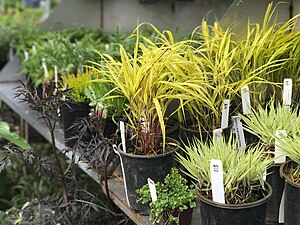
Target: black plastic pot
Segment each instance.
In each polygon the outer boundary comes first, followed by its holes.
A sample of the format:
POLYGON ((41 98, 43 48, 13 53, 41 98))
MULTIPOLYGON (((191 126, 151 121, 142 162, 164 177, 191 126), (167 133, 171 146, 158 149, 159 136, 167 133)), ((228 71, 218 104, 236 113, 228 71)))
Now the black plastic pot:
POLYGON ((65 137, 65 142, 66 146, 71 148, 75 145, 76 141, 76 139, 71 139, 74 135, 73 130, 71 129, 73 124, 83 118, 88 116, 88 115, 90 111, 89 103, 87 102, 68 102, 61 108, 61 112, 63 125, 65 137))
MULTIPOLYGON (((180 126, 180 137, 182 144, 187 145, 188 145, 193 142, 194 138, 200 139, 204 142, 206 143, 212 140, 213 138, 213 132, 201 132, 200 134, 199 130, 195 130, 187 128, 183 126, 180 126)), ((231 126, 227 127, 228 128, 223 129, 222 134, 226 139, 228 139, 231 133, 231 126)))
POLYGON ((269 222, 275 225, 275 224, 279 224, 278 221, 279 209, 281 201, 284 188, 284 180, 280 175, 280 168, 281 164, 274 164, 267 170, 267 174, 266 181, 272 186, 273 192, 272 196, 270 200, 267 205, 267 214, 266 218, 267 222, 269 222))
POLYGON ((252 203, 243 204, 237 205, 216 203, 206 198, 198 193, 200 200, 200 223, 198 224, 205 225, 266 225, 266 213, 267 203, 270 199, 272 194, 272 189, 270 185, 266 182, 267 191, 268 189, 268 194, 262 199, 252 203))
MULTIPOLYGON (((171 151, 164 154, 159 155, 155 156, 149 155, 150 156, 140 155, 135 155, 126 153, 122 151, 122 143, 118 147, 118 151, 121 157, 121 162, 123 169, 123 177, 125 184, 125 188, 128 204, 129 202, 130 207, 143 214, 150 214, 150 209, 149 205, 145 204, 137 203, 138 195, 136 192, 136 190, 147 184, 147 179, 150 178, 155 182, 162 182, 166 176, 170 171, 172 167, 176 167, 178 163, 175 159, 175 154, 174 154, 177 149, 171 151)), ((176 140, 167 138, 167 142, 179 144, 176 140)))
POLYGON ((280 175, 285 179, 284 200, 284 225, 299 225, 300 223, 300 185, 294 182, 289 179, 287 174, 286 173, 286 169, 294 165, 296 165, 296 163, 292 161, 288 161, 284 163, 283 163, 280 168, 280 175))

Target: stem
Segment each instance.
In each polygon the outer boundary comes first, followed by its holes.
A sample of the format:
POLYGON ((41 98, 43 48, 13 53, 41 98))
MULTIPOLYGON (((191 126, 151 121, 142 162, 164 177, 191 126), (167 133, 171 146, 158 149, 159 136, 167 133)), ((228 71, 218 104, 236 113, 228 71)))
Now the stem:
POLYGON ((68 198, 68 192, 66 184, 65 176, 59 159, 58 156, 57 151, 55 146, 56 146, 55 138, 54 134, 54 130, 50 120, 48 118, 48 127, 50 132, 52 145, 52 151, 55 157, 55 159, 58 169, 59 175, 59 179, 60 179, 63 191, 63 195, 64 201, 66 205, 66 212, 69 219, 70 217, 70 212, 68 204, 69 203, 68 198))

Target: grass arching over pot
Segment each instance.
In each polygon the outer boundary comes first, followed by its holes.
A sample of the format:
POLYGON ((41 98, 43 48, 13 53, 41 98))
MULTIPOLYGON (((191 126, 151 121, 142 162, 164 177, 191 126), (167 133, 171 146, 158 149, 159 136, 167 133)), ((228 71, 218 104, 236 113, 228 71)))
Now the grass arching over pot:
POLYGON ((155 42, 139 34, 139 26, 132 35, 136 40, 133 56, 129 54, 121 44, 120 49, 121 60, 119 61, 108 55, 101 54, 101 63, 94 63, 98 69, 98 73, 104 78, 96 79, 94 82, 105 82, 114 84, 115 87, 106 95, 106 98, 117 98, 124 97, 129 104, 124 106, 128 121, 128 126, 132 133, 131 139, 134 140, 134 148, 133 153, 143 155, 155 155, 160 153, 161 149, 166 150, 166 132, 165 125, 167 120, 166 115, 166 111, 168 106, 173 99, 181 98, 179 94, 177 86, 179 85, 178 76, 193 70, 193 65, 185 56, 188 46, 185 41, 175 43, 171 32, 162 33, 152 26, 158 36, 155 42), (112 95, 111 93, 117 93, 112 95))
POLYGON ((204 143, 196 139, 188 146, 184 146, 183 151, 186 155, 185 157, 177 153, 178 160, 186 170, 185 173, 193 179, 197 183, 197 187, 202 195, 209 199, 212 199, 212 191, 210 169, 210 159, 217 159, 221 160, 223 164, 223 168, 225 199, 226 204, 240 204, 253 202, 262 197, 259 193, 265 188, 263 176, 265 171, 272 164, 272 159, 266 158, 261 145, 257 145, 247 149, 247 153, 244 149, 239 149, 235 140, 231 138, 226 142, 223 137, 219 140, 214 140, 210 143, 204 143))
POLYGON ((300 134, 298 133, 296 134, 292 134, 289 136, 281 136, 278 140, 278 145, 281 149, 281 154, 290 158, 294 163, 290 163, 291 167, 286 168, 286 171, 284 171, 291 181, 296 182, 294 183, 300 184, 300 134))
POLYGON ((298 107, 291 107, 285 106, 279 103, 275 104, 274 100, 271 100, 265 108, 258 104, 257 109, 251 108, 251 112, 249 116, 247 116, 240 114, 240 116, 246 124, 246 129, 251 133, 257 136, 261 139, 263 143, 269 146, 275 146, 275 139, 276 141, 275 135, 277 130, 285 130, 288 136, 289 135, 297 133, 300 133, 300 120, 299 111, 298 107))

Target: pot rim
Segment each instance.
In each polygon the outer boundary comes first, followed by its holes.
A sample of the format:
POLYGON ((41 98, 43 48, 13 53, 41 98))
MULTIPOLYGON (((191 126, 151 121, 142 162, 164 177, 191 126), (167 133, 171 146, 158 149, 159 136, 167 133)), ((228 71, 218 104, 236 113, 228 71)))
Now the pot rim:
POLYGON ((268 190, 268 194, 264 197, 254 202, 242 204, 227 204, 215 202, 201 195, 197 192, 197 194, 201 201, 202 201, 207 204, 221 208, 226 209, 236 210, 248 208, 252 208, 265 203, 271 198, 273 191, 272 187, 271 186, 268 182, 265 182, 265 184, 268 190))
MULTIPOLYGON (((166 139, 166 143, 167 142, 175 143, 177 145, 175 149, 170 151, 169 152, 157 155, 138 155, 127 153, 125 153, 122 149, 122 143, 119 144, 117 149, 119 153, 123 156, 131 158, 147 159, 151 159, 162 158, 168 156, 172 154, 176 151, 178 150, 180 145, 178 141, 172 138, 167 137, 166 139)), ((128 143, 128 140, 127 141, 128 143)))
POLYGON ((285 174, 284 169, 288 164, 292 163, 296 163, 292 160, 289 160, 281 164, 280 169, 280 176, 286 180, 284 181, 291 185, 295 187, 300 188, 300 184, 297 183, 291 180, 290 179, 286 173, 285 174))

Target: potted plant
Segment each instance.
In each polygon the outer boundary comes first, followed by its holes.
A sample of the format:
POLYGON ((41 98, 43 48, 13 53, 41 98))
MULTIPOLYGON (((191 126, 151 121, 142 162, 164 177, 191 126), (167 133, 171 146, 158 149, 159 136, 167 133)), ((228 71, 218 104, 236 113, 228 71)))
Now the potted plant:
POLYGON ((105 98, 120 98, 120 95, 127 100, 124 109, 127 119, 124 144, 119 145, 118 153, 120 154, 128 202, 131 207, 139 211, 149 212, 149 207, 136 202, 137 195, 135 190, 140 188, 147 183, 147 178, 151 176, 154 181, 162 181, 172 167, 176 165, 173 154, 179 144, 175 141, 167 138, 165 125, 167 120, 166 116, 166 110, 171 101, 176 97, 177 92, 175 74, 182 73, 184 65, 191 64, 182 55, 184 43, 172 43, 173 37, 169 31, 166 36, 155 29, 158 34, 157 42, 153 42, 139 34, 139 28, 133 35, 136 39, 136 43, 134 47, 133 55, 128 54, 124 47, 120 44, 120 51, 121 61, 117 60, 106 54, 102 54, 100 63, 94 63, 101 78, 93 81, 94 82, 111 83, 115 86, 105 98))
POLYGON ((245 149, 239 149, 235 140, 230 137, 227 143, 224 138, 216 139, 209 143, 204 143, 196 139, 188 146, 184 146, 185 157, 178 153, 178 159, 181 164, 186 170, 186 174, 192 178, 197 184, 198 195, 200 200, 200 220, 202 225, 209 225, 213 224, 218 225, 228 224, 233 225, 241 225, 245 224, 252 225, 263 225, 266 221, 266 211, 267 203, 270 198, 272 193, 272 189, 270 185, 264 181, 264 173, 273 160, 266 158, 261 145, 252 146, 245 153, 245 149), (222 195, 224 201, 215 201, 212 196, 217 192, 212 192, 212 179, 215 179, 215 176, 211 175, 211 160, 220 160, 223 166, 218 168, 221 175, 223 175, 223 179, 219 180, 220 184, 218 191, 220 193, 224 191, 222 195))
MULTIPOLYGON (((283 105, 279 103, 275 104, 274 100, 271 100, 264 109, 264 106, 258 105, 256 110, 252 108, 248 116, 240 115, 243 120, 245 124, 245 130, 258 137, 265 146, 265 151, 269 153, 273 158, 274 156, 275 145, 276 137, 275 136, 278 130, 285 130, 287 135, 295 134, 300 131, 300 120, 298 107, 291 108, 283 105)), ((279 214, 279 209, 282 197, 284 186, 284 180, 280 176, 279 169, 282 163, 274 162, 268 170, 266 179, 271 185, 273 189, 273 194, 268 204, 267 213, 267 221, 274 222, 278 222, 279 214)))
POLYGON ((157 182, 155 184, 157 199, 156 201, 152 201, 149 185, 146 185, 136 191, 141 197, 137 200, 144 204, 146 203, 150 203, 151 211, 149 216, 153 224, 162 224, 167 225, 176 224, 187 225, 191 224, 192 214, 192 210, 196 205, 196 193, 194 185, 188 186, 186 179, 181 176, 179 170, 176 168, 172 168, 169 174, 165 178, 163 183, 157 182))
POLYGON ((299 132, 289 136, 283 137, 279 140, 279 146, 282 152, 281 152, 283 156, 287 156, 290 160, 282 164, 280 168, 280 172, 281 176, 285 179, 284 200, 284 225, 295 225, 300 223, 299 213, 300 209, 300 149, 299 132))
POLYGON ((87 97, 85 94, 85 90, 89 85, 92 76, 92 72, 90 70, 86 70, 83 72, 78 71, 76 75, 72 74, 63 75, 61 78, 61 82, 62 90, 72 89, 72 90, 69 94, 68 98, 65 99, 66 103, 62 108, 61 111, 63 126, 65 133, 65 140, 66 146, 70 147, 74 146, 76 140, 72 139, 73 135, 73 131, 70 127, 79 119, 87 116, 90 112, 89 102, 87 97))

